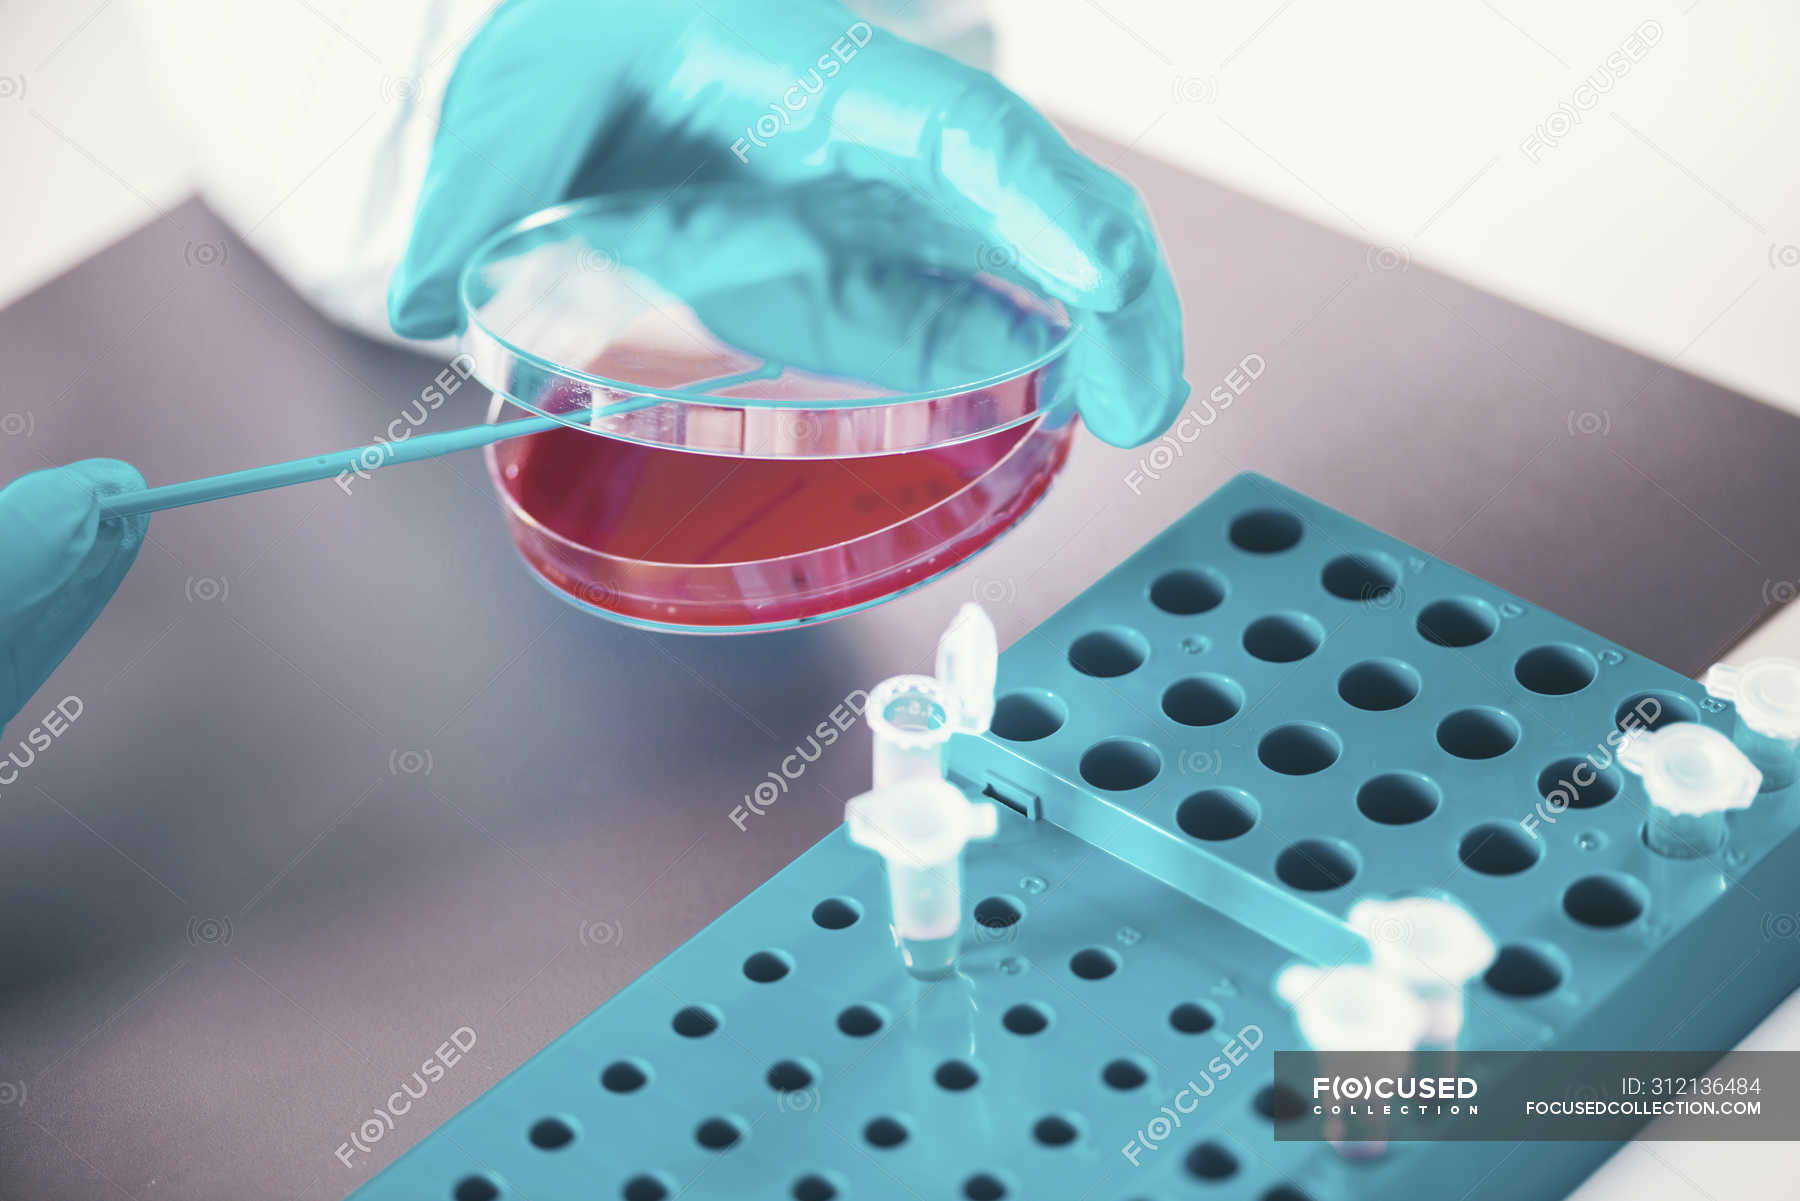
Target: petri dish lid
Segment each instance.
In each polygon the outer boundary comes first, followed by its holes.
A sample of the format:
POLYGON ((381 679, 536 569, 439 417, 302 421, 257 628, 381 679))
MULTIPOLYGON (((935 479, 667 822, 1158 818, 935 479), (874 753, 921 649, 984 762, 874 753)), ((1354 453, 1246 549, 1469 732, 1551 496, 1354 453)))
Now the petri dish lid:
POLYGON ((758 458, 846 458, 944 446, 1015 426, 1040 415, 1044 372, 1060 359, 1076 332, 1064 308, 1024 287, 1009 259, 976 242, 975 233, 946 224, 897 187, 849 182, 776 189, 733 183, 687 185, 672 192, 612 194, 554 206, 498 232, 479 248, 462 273, 463 345, 478 380, 513 404, 573 427, 653 446, 758 458))

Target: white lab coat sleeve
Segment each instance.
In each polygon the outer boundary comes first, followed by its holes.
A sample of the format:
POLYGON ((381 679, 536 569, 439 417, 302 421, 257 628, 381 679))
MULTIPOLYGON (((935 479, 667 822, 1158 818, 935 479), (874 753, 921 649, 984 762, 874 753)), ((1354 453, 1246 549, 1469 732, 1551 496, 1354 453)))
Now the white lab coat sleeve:
POLYGON ((171 144, 183 155, 203 197, 239 236, 329 317, 374 337, 395 341, 386 317, 387 283, 406 246, 448 83, 460 56, 496 6, 496 0, 376 0, 372 3, 280 0, 132 0, 132 16, 141 36, 147 74, 169 119, 171 144))

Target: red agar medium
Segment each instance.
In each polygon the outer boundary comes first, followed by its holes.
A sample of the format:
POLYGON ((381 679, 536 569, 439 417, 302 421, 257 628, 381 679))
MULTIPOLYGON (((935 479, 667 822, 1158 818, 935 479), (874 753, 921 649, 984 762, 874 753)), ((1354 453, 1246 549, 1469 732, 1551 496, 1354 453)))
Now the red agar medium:
POLYGON ((968 441, 924 450, 840 459, 778 459, 715 455, 642 445, 566 426, 489 447, 491 469, 505 495, 513 536, 521 552, 542 578, 574 599, 635 622, 721 631, 789 624, 840 613, 894 594, 966 558, 999 536, 1037 501, 1066 456, 1072 423, 1051 431, 1036 420, 968 441))

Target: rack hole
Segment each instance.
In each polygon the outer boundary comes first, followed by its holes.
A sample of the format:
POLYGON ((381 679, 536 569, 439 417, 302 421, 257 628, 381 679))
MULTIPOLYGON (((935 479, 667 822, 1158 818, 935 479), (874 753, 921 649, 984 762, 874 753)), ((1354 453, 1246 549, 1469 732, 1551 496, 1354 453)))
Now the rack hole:
POLYGON ((948 1091, 956 1092, 965 1091, 975 1086, 979 1081, 979 1073, 973 1065, 965 1061, 952 1059, 941 1063, 934 1072, 933 1079, 938 1086, 948 1091))
POLYGON ((1351 601, 1378 601, 1392 594, 1399 581, 1399 567, 1390 556, 1373 550, 1338 556, 1327 563, 1320 577, 1325 588, 1332 596, 1351 601))
POLYGON ((496 1201, 501 1195, 498 1185, 489 1177, 478 1175, 463 1177, 452 1189, 452 1201, 496 1201))
POLYGON ((827 930, 841 930, 852 926, 860 919, 862 912, 860 904, 853 899, 845 897, 832 897, 819 902, 812 911, 812 919, 816 925, 827 930))
POLYGON ((776 1091, 787 1093, 803 1091, 811 1086, 816 1080, 816 1074, 808 1065, 798 1060, 788 1059, 773 1064, 767 1074, 766 1079, 769 1086, 776 1091))
POLYGON ((1385 825, 1408 825, 1427 819, 1437 810, 1442 800, 1441 790, 1428 776, 1410 772, 1392 772, 1373 777, 1359 788, 1356 805, 1365 817, 1385 825))
POLYGON ((1260 1201, 1313 1201, 1312 1196, 1292 1184, 1282 1183, 1271 1188, 1261 1195, 1260 1201))
POLYGON ((1195 1002, 1184 1002, 1175 1006, 1171 1011, 1169 1017, 1170 1025, 1177 1031, 1184 1034, 1200 1034, 1212 1029, 1217 1023, 1217 1016, 1210 1006, 1195 1002))
POLYGON ((1224 1143, 1216 1140, 1206 1140, 1190 1150, 1185 1159, 1185 1165, 1188 1172, 1199 1179, 1210 1181, 1224 1180, 1236 1174, 1239 1169, 1239 1160, 1235 1152, 1224 1143))
POLYGON ((1582 878, 1569 886, 1563 896, 1563 907, 1569 916, 1583 925, 1603 929, 1615 928, 1629 924, 1642 914, 1648 902, 1647 890, 1635 878, 1621 874, 1599 874, 1582 878))
POLYGON ((1291 723, 1271 729, 1261 740, 1258 747, 1258 759, 1269 769, 1285 775, 1308 775, 1324 770, 1336 762, 1343 750, 1341 739, 1329 728, 1313 723, 1291 723))
POLYGON ((715 1007, 703 1005, 690 1005, 675 1013, 671 1024, 676 1033, 684 1037, 693 1038, 705 1037, 715 1032, 722 1023, 722 1015, 715 1007))
POLYGON ((734 1117, 715 1116, 705 1120, 695 1129, 695 1137, 698 1144, 705 1149, 719 1151, 728 1149, 740 1141, 745 1132, 744 1124, 734 1117))
POLYGON ((1260 808, 1252 796, 1240 790, 1228 788, 1213 788, 1190 796, 1181 803, 1176 812, 1177 825, 1189 836, 1206 841, 1224 841, 1244 835, 1255 826, 1260 816, 1260 808))
POLYGON ((1483 760, 1497 757, 1511 750, 1521 738, 1521 729, 1515 718, 1501 710, 1484 706, 1456 711, 1441 721, 1437 730, 1437 741, 1445 751, 1462 759, 1483 760))
POLYGON ((1460 842, 1458 851, 1461 861, 1472 870, 1487 875, 1500 876, 1516 874, 1533 866, 1543 854, 1541 845, 1513 823, 1492 822, 1479 825, 1468 831, 1460 842))
POLYGON ((871 1005, 857 1004, 846 1008, 838 1015, 837 1026, 841 1032, 852 1037, 866 1037, 874 1034, 881 1030, 885 1024, 885 1019, 882 1013, 871 1005))
POLYGON ((1458 597, 1435 601, 1424 608, 1417 619, 1416 628, 1427 641, 1442 647, 1461 648, 1479 644, 1494 634, 1498 627, 1498 615, 1491 605, 1472 597, 1458 597))
POLYGON ((1119 956, 1108 948, 1093 947, 1077 952, 1070 960, 1070 970, 1078 977, 1085 980, 1097 980, 1105 978, 1117 971, 1121 962, 1119 956))
POLYGON ((1022 742, 1038 741, 1057 732, 1067 720, 1067 706, 1054 694, 1044 690, 1026 689, 1007 693, 996 702, 990 728, 996 736, 1009 741, 1022 742))
POLYGON ((1111 738, 1096 744, 1085 752, 1080 760, 1079 769, 1083 779, 1095 787, 1107 791, 1126 791, 1140 787, 1154 779, 1161 771, 1161 757, 1156 748, 1143 741, 1127 738, 1111 738))
POLYGON ((1521 685, 1535 693, 1554 696, 1569 695, 1580 691, 1593 682, 1598 672, 1598 662, 1586 651, 1570 644, 1551 644, 1535 648, 1521 655, 1515 665, 1515 677, 1521 685))
POLYGON ((780 980, 790 973, 793 965, 792 958, 783 952, 772 950, 765 950, 753 954, 744 962, 743 971, 746 977, 755 982, 762 983, 772 983, 780 980))
POLYGON ((1015 1034, 1028 1036, 1038 1034, 1047 1028, 1051 1020, 1049 1009, 1036 1003, 1026 1002, 1013 1005, 1003 1014, 1002 1023, 1005 1029, 1015 1034))
POLYGON ((809 1174, 796 1181, 791 1190, 793 1201, 835 1201, 839 1193, 838 1187, 825 1177, 815 1174, 809 1174))
POLYGON ((1073 1143, 1079 1136, 1079 1130, 1073 1121, 1061 1115, 1048 1115, 1038 1120, 1033 1126, 1033 1137, 1039 1144, 1050 1147, 1062 1147, 1073 1143))
POLYGON ((1107 1063, 1102 1071, 1102 1080, 1110 1088, 1121 1091, 1129 1091, 1143 1086, 1149 1080, 1149 1072, 1140 1061, 1128 1058, 1119 1058, 1107 1063))
POLYGON ((1263 661, 1279 663, 1294 662, 1305 658, 1317 650, 1324 638, 1324 628, 1312 617, 1298 613, 1271 614, 1252 622, 1244 631, 1243 644, 1247 652, 1263 661))
POLYGON ((973 916, 978 926, 989 931, 1005 930, 1017 924, 1024 917, 1024 910, 1020 903, 1008 897, 995 895, 985 898, 974 907, 973 916))
POLYGON ((1350 667, 1339 678, 1338 691, 1341 698, 1353 707, 1367 711, 1389 711, 1400 708, 1415 699, 1421 689, 1421 678, 1416 670, 1402 660, 1382 658, 1366 660, 1350 667))
POLYGON ((1264 1118, 1273 1122, 1293 1121, 1306 1113, 1306 1100, 1300 1093, 1285 1085, 1277 1083, 1262 1087, 1253 1100, 1254 1110, 1264 1118))
POLYGON ((1615 713, 1615 724, 1621 729, 1628 730, 1636 728, 1658 730, 1671 723, 1699 721, 1699 710, 1688 698, 1672 692, 1649 691, 1632 695, 1620 704, 1615 713))
POLYGON ((543 1150, 559 1150, 573 1142, 576 1136, 575 1130, 569 1122, 557 1117, 546 1117, 533 1124, 528 1133, 529 1140, 532 1145, 543 1150))
POLYGON ((600 1076, 600 1083, 609 1091, 622 1094, 637 1091, 649 1081, 648 1067, 642 1061, 626 1059, 617 1061, 605 1067, 600 1076))
POLYGON ((1520 943, 1503 946, 1484 976, 1484 981, 1493 991, 1509 997, 1528 998, 1547 994, 1560 986, 1567 973, 1561 953, 1544 944, 1520 943))
POLYGON ((1357 873, 1359 860, 1355 850, 1346 843, 1332 839, 1305 839, 1292 844, 1279 854, 1276 863, 1276 874, 1282 882, 1300 891, 1315 892, 1329 891, 1347 884, 1357 873))
POLYGON ((1149 653, 1148 642, 1137 631, 1122 627, 1113 627, 1084 634, 1071 645, 1068 654, 1070 664, 1085 675, 1103 678, 1117 677, 1130 673, 1143 664, 1149 653))
POLYGON ((1189 677, 1175 682, 1163 693, 1162 711, 1173 720, 1185 726, 1204 727, 1220 724, 1235 716, 1241 709, 1246 696, 1238 684, 1224 676, 1208 674, 1189 677))
POLYGON ((1541 772, 1538 779, 1538 790, 1554 811, 1562 808, 1587 809, 1606 804, 1618 795, 1622 784, 1618 773, 1610 768, 1598 769, 1587 759, 1570 757, 1552 763, 1541 772))
POLYGON ((997 1177, 988 1173, 978 1173, 969 1177, 964 1183, 962 1192, 967 1201, 1003 1201, 1007 1194, 1005 1184, 997 1177))
POLYGON ((1208 569, 1190 568, 1179 568, 1164 573, 1153 582, 1149 594, 1151 602, 1158 608, 1173 615, 1192 616, 1207 612, 1221 604, 1227 595, 1224 579, 1218 573, 1208 569))
POLYGON ((622 1201, 665 1201, 672 1195, 670 1187, 663 1181, 654 1176, 646 1175, 637 1175, 627 1181, 621 1191, 622 1201))
POLYGON ((1302 538, 1303 528, 1300 518, 1284 510, 1267 508, 1249 511, 1237 517, 1229 526, 1229 540, 1238 548, 1251 553, 1266 554, 1278 553, 1294 547, 1302 538))
POLYGON ((880 1149, 891 1149, 904 1143, 909 1135, 906 1125, 898 1119, 890 1116, 884 1116, 873 1119, 865 1125, 863 1133, 866 1141, 871 1145, 880 1149))

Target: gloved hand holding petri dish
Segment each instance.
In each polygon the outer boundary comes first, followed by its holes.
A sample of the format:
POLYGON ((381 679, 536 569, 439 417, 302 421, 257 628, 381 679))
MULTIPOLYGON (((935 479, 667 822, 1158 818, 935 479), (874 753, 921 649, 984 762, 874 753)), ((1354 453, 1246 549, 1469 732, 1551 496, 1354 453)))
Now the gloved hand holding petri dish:
POLYGON ((558 421, 558 428, 493 444, 485 452, 516 543, 537 576, 567 600, 629 624, 702 633, 768 629, 849 613, 920 583, 964 560, 1016 522, 1040 497, 1067 454, 1075 414, 1056 377, 1078 333, 1061 304, 1038 296, 1001 265, 985 263, 971 232, 939 222, 899 191, 877 183, 772 190, 723 184, 578 201, 522 222, 481 246, 463 274, 464 342, 477 376, 497 393, 490 420, 501 420, 509 404, 558 421))

